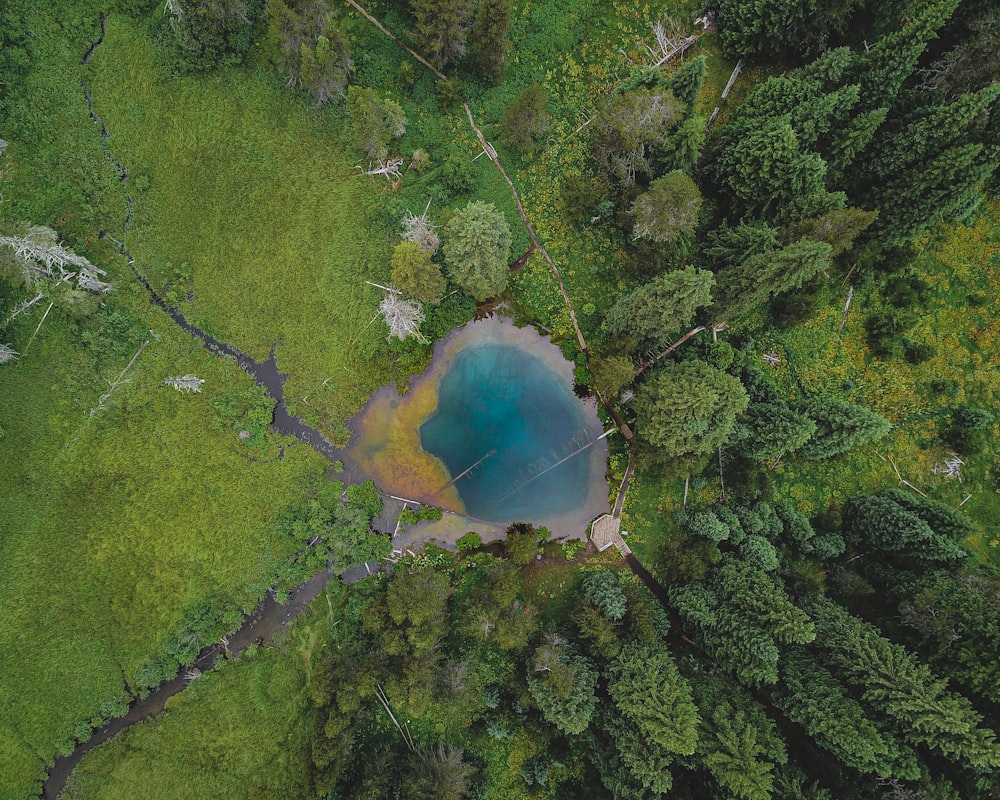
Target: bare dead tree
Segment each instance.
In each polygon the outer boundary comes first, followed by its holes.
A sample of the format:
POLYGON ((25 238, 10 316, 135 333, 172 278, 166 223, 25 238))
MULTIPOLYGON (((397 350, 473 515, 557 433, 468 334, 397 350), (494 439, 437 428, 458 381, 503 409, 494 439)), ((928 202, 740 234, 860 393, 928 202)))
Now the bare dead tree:
POLYGON ((99 279, 107 274, 87 259, 62 246, 55 231, 45 226, 31 225, 22 236, 0 236, 0 246, 9 247, 20 262, 25 283, 32 285, 41 278, 51 278, 63 283, 75 277, 80 288, 103 293, 110 291, 113 286, 99 279))
POLYGON ((850 286, 847 291, 845 303, 838 331, 838 333, 842 333, 844 329, 854 294, 854 290, 853 286, 850 286))
POLYGON ((180 0, 166 0, 164 9, 165 13, 172 13, 178 20, 182 18, 183 14, 183 8, 180 3, 180 0))
POLYGON ((184 676, 184 680, 187 685, 202 676, 201 670, 196 667, 192 667, 187 669, 184 676))
POLYGON ((370 176, 379 175, 384 175, 395 190, 402 177, 400 170, 404 160, 402 156, 396 156, 383 161, 379 161, 377 166, 373 166, 369 163, 369 167, 366 171, 361 165, 356 165, 357 169, 364 171, 365 174, 370 176))
POLYGON ((950 479, 956 479, 962 483, 961 467, 966 463, 955 453, 950 453, 946 459, 943 465, 937 465, 932 468, 933 474, 941 474, 950 479))
POLYGON ((200 393, 205 380, 188 374, 180 377, 168 378, 163 381, 164 384, 173 386, 178 391, 183 391, 200 393))
POLYGON ((426 339, 419 331, 419 327, 425 318, 421 305, 417 302, 406 299, 395 293, 386 292, 380 305, 380 310, 390 331, 391 335, 403 340, 411 336, 425 343, 426 339))
POLYGON ((0 344, 0 364, 4 364, 18 357, 18 353, 12 349, 9 345, 0 344))
POLYGON ((39 301, 45 297, 44 293, 38 292, 32 299, 24 301, 7 316, 4 323, 5 325, 10 323, 15 318, 29 309, 39 301))
POLYGON ((779 355, 776 351, 772 351, 762 355, 762 359, 768 364, 775 367, 779 366, 781 363, 781 359, 779 355))
POLYGON ((738 61, 721 95, 721 99, 725 100, 728 96, 742 70, 742 61, 738 61))
POLYGON ((89 413, 88 418, 92 418, 97 413, 104 408, 106 402, 117 388, 124 383, 130 382, 124 377, 149 343, 150 339, 145 339, 132 358, 114 381, 109 382, 110 386, 109 390, 100 398, 97 405, 89 413))
POLYGON ((401 725, 393 713, 386 694, 379 683, 377 684, 376 691, 376 696, 382 704, 404 741, 410 751, 415 753, 416 747, 408 728, 401 725))
POLYGON ((403 239, 418 245, 421 252, 430 253, 436 252, 440 245, 440 239, 436 231, 437 226, 430 221, 427 213, 430 203, 430 201, 422 214, 418 216, 407 210, 402 222, 403 230, 403 239))
POLYGON ((647 52, 655 60, 652 66, 658 67, 681 55, 698 40, 699 35, 686 36, 679 22, 671 17, 666 17, 652 24, 654 45, 646 45, 647 52))

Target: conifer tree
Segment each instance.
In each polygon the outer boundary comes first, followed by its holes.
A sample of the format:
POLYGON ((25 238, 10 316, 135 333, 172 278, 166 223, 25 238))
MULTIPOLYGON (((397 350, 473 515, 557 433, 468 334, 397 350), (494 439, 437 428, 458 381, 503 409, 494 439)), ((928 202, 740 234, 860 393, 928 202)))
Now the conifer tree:
POLYGON ((393 283, 402 291, 423 303, 437 303, 441 298, 446 288, 446 282, 441 273, 439 268, 431 259, 432 254, 423 250, 414 242, 404 241, 394 247, 391 260, 393 283))
POLYGON ((679 70, 666 81, 666 85, 673 93, 675 97, 687 106, 687 115, 693 114, 704 80, 707 69, 707 56, 699 55, 689 61, 679 70))
POLYGON ((716 281, 715 300, 710 310, 712 317, 717 320, 733 319, 756 308, 778 294, 801 286, 831 265, 832 246, 826 243, 803 239, 782 249, 751 257, 741 263, 727 268, 718 273, 716 281))
POLYGON ((439 70, 462 57, 466 50, 466 43, 475 6, 473 0, 409 0, 410 9, 416 20, 416 24, 413 32, 419 48, 427 59, 439 70))
POLYGON ((647 191, 637 197, 629 210, 634 219, 633 236, 661 243, 674 243, 682 233, 691 231, 695 227, 702 204, 702 198, 694 181, 683 172, 674 171, 652 182, 647 191))
POLYGON ((669 753, 691 755, 697 746, 699 715, 692 699, 690 687, 680 674, 670 653, 659 643, 628 643, 612 662, 606 673, 609 694, 617 711, 629 725, 634 726, 643 739, 669 753))
POLYGON ((980 727, 982 718, 965 698, 946 689, 947 681, 936 676, 905 649, 887 640, 872 626, 853 616, 829 599, 817 596, 808 607, 817 625, 816 644, 822 649, 827 663, 836 673, 861 690, 863 699, 894 722, 908 741, 930 747, 945 757, 977 768, 995 768, 1000 765, 1000 749, 993 731, 980 727))
POLYGON ((816 432, 797 452, 806 458, 815 459, 829 458, 846 452, 864 443, 884 436, 892 426, 886 419, 862 406, 850 404, 833 398, 817 396, 793 405, 795 409, 805 414, 816 424, 816 432))
POLYGON ((511 237, 510 230, 503 213, 497 210, 494 205, 480 202, 471 202, 454 214, 447 224, 445 231, 444 253, 446 266, 450 278, 468 294, 479 301, 499 294, 506 287, 508 275, 508 260, 511 237))
POLYGON ((604 322, 612 336, 632 336, 642 347, 663 348, 669 344, 674 336, 690 323, 696 312, 710 302, 714 276, 706 270, 687 267, 681 270, 662 274, 649 283, 641 286, 617 302, 609 311, 604 322))
POLYGON ((725 442, 732 430, 736 416, 747 406, 747 396, 739 380, 700 361, 670 364, 658 370, 639 390, 634 404, 638 415, 637 436, 653 448, 655 460, 662 461, 688 459, 712 453, 725 442))
POLYGON ((499 83, 504 71, 507 51, 511 45, 507 34, 510 26, 511 0, 480 0, 472 30, 473 47, 471 61, 474 68, 482 75, 495 83, 499 83))

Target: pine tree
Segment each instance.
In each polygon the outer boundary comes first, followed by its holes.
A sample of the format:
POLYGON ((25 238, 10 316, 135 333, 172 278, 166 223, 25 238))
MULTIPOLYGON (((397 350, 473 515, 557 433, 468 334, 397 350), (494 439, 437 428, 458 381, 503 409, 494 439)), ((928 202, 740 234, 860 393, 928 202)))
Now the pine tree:
POLYGON ((613 660, 606 672, 608 691, 618 712, 629 726, 634 726, 639 736, 649 745, 671 754, 689 755, 694 752, 697 745, 699 716, 691 696, 690 688, 679 672, 669 652, 660 643, 648 644, 629 643, 623 647, 617 658, 613 660))
POLYGON ((762 121, 735 140, 727 141, 707 171, 716 181, 731 203, 730 216, 736 218, 747 215, 760 218, 772 224, 787 224, 804 218, 821 214, 845 206, 845 196, 840 193, 829 193, 825 186, 826 164, 819 155, 802 148, 788 114, 762 121))
POLYGON ((457 211, 447 224, 444 248, 445 264, 450 278, 468 294, 479 301, 497 295, 505 289, 508 277, 508 262, 511 234, 503 213, 497 210, 494 205, 480 202, 472 202, 457 211))
POLYGON ((832 398, 819 396, 794 404, 793 408, 808 416, 816 425, 816 433, 797 452, 805 458, 816 459, 828 458, 847 452, 864 443, 884 436, 892 427, 888 420, 862 406, 854 405, 832 398))
POLYGON ((638 392, 635 402, 638 417, 637 436, 654 449, 655 458, 661 462, 712 453, 725 442, 732 430, 736 416, 746 408, 747 396, 738 379, 699 361, 670 364, 658 370, 638 392))
POLYGON ((410 0, 410 9, 416 20, 416 24, 413 32, 419 48, 427 59, 436 67, 441 69, 465 55, 466 43, 475 6, 473 0, 410 0))
POLYGON ((523 150, 530 148, 536 138, 544 132, 550 123, 550 116, 548 112, 548 97, 544 88, 536 82, 530 86, 515 99, 505 112, 502 125, 502 135, 506 143, 523 150))
POLYGON ((472 30, 473 47, 471 61, 474 68, 481 74, 495 83, 499 83, 504 71, 507 51, 511 45, 507 34, 510 26, 511 0, 480 0, 472 30))
POLYGON ((354 129, 355 140, 359 148, 363 149, 373 160, 380 161, 384 160, 388 154, 388 147, 393 138, 399 138, 405 133, 406 119, 401 107, 393 101, 380 98, 374 90, 357 86, 350 86, 347 95, 347 103, 354 129))
POLYGON ((979 768, 995 768, 1000 765, 1000 749, 993 731, 980 727, 982 718, 965 698, 946 689, 946 681, 936 676, 905 649, 883 638, 874 627, 852 616, 828 598, 816 597, 808 607, 817 624, 816 644, 823 650, 829 666, 850 683, 858 685, 864 700, 896 723, 907 740, 915 744, 927 745, 945 757, 979 768))
POLYGON ((640 346, 660 349, 669 345, 673 336, 689 325, 696 312, 710 302, 714 276, 708 271, 688 267, 681 270, 665 273, 622 298, 610 309, 605 319, 605 324, 612 335, 633 337, 640 346))
POLYGON ((423 251, 419 245, 413 242, 404 241, 394 247, 392 255, 392 281, 399 289, 423 303, 438 303, 446 290, 446 282, 441 273, 439 268, 431 259, 431 253, 423 251))
POLYGON ((634 238, 643 238, 660 243, 674 243, 682 233, 694 230, 702 204, 702 197, 694 181, 683 172, 674 171, 652 182, 647 191, 637 197, 628 212, 635 218, 633 233, 634 238))
POLYGON ((853 497, 844 506, 844 534, 865 548, 872 547, 889 551, 900 552, 910 556, 924 559, 946 561, 964 558, 968 555, 964 549, 949 538, 937 534, 924 520, 888 495, 882 495, 853 497))
POLYGON ((805 415, 794 410, 783 402, 769 403, 751 403, 737 422, 733 436, 733 446, 740 454, 753 461, 772 461, 785 453, 793 453, 813 436, 816 429, 815 423, 805 415))
POLYGON ((801 286, 831 265, 832 247, 827 243, 808 240, 801 240, 782 249, 755 256, 719 272, 717 278, 714 302, 710 312, 715 320, 732 319, 753 310, 778 294, 801 286))
POLYGON ((576 652, 575 648, 551 634, 534 652, 528 666, 527 682, 531 696, 545 719, 565 734, 572 735, 582 733, 589 724, 596 706, 595 690, 597 681, 597 673, 592 662, 576 652))
POLYGON ((802 239, 824 242, 831 246, 830 257, 834 258, 852 247, 856 238, 876 220, 878 212, 852 208, 847 208, 831 211, 819 217, 803 220, 786 227, 780 231, 779 235, 782 241, 787 244, 802 239))
POLYGON ((707 56, 699 55, 689 61, 679 70, 666 81, 666 87, 670 89, 676 98, 686 105, 688 116, 693 115, 707 70, 707 56))

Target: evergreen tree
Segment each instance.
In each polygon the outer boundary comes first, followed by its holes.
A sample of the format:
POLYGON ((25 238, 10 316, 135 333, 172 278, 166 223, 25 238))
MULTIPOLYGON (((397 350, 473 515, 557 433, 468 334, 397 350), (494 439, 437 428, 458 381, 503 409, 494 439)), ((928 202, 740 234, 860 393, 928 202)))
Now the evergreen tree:
POLYGON ((689 173, 693 172, 701 155, 707 135, 706 130, 706 120, 700 116, 691 116, 680 125, 669 139, 660 158, 665 169, 689 173))
POLYGON ((968 555, 964 549, 949 538, 938 535, 924 520, 888 495, 882 495, 853 497, 844 506, 844 534, 866 548, 872 546, 879 549, 899 552, 917 558, 946 561, 964 558, 968 555))
POLYGON ((618 301, 607 314, 605 321, 608 331, 615 336, 631 336, 640 346, 661 349, 669 345, 675 335, 690 323, 697 310, 710 302, 714 276, 710 272, 689 267, 678 271, 664 273, 649 283, 638 288, 618 301))
POLYGON ((626 610, 626 600, 624 592, 614 572, 606 569, 588 571, 584 576, 582 583, 583 592, 588 600, 607 617, 612 620, 620 620, 624 617, 626 610))
POLYGON ((808 240, 800 240, 778 251, 774 251, 751 257, 740 263, 724 269, 717 274, 715 300, 709 312, 715 320, 732 319, 753 310, 775 296, 791 289, 798 288, 821 272, 831 266, 832 247, 827 243, 808 240))
POLYGON ((670 89, 676 98, 687 106, 687 112, 689 116, 693 114, 704 80, 707 69, 707 56, 699 55, 689 61, 666 82, 666 87, 670 89))
POLYGON ((420 246, 414 242, 404 241, 394 247, 392 255, 392 278, 395 285, 402 291, 423 303, 438 303, 446 290, 446 282, 441 273, 439 267, 431 261, 432 253, 422 250, 420 246))
POLYGON ((730 227, 724 220, 720 227, 708 233, 705 238, 706 242, 703 246, 702 253, 713 268, 735 266, 751 258, 779 249, 781 245, 776 230, 763 222, 755 222, 749 223, 741 220, 735 227, 730 227))
POLYGON ((597 679, 597 673, 591 661, 576 652, 575 648, 551 633, 534 652, 528 666, 527 684, 532 698, 546 720, 565 734, 572 735, 582 733, 589 724, 596 705, 595 691, 597 679))
POLYGON ((739 380, 699 361, 671 364, 659 369, 638 392, 635 405, 639 420, 637 434, 640 439, 654 448, 656 460, 667 461, 696 457, 713 452, 724 443, 733 429, 735 418, 747 406, 747 397, 739 380))
POLYGON ((501 128, 504 142, 523 150, 530 148, 533 143, 547 128, 550 123, 550 116, 548 112, 548 96, 541 84, 534 83, 518 96, 505 112, 501 128))
MULTIPOLYGON (((691 755, 697 746, 699 715, 691 696, 690 688, 679 672, 669 653, 662 645, 630 643, 625 646, 607 670, 608 692, 623 723, 634 731, 634 737, 651 753, 691 755)), ((622 752, 623 759, 635 772, 642 754, 622 752)), ((636 772, 645 785, 650 783, 641 772, 636 772)))
POLYGON ((792 406, 814 421, 817 431, 797 452, 806 458, 815 459, 829 458, 847 452, 864 443, 884 436, 892 427, 888 420, 862 406, 854 405, 833 398, 817 396, 797 403, 792 406))
POLYGON ((475 6, 474 0, 409 0, 410 10, 416 21, 413 33, 421 52, 436 68, 441 69, 462 57, 466 50, 466 43, 475 6))
POLYGON ((899 744, 883 734, 858 703, 850 697, 846 688, 810 654, 803 649, 794 649, 782 658, 781 679, 770 692, 772 700, 794 722, 802 726, 815 741, 847 765, 863 773, 873 773, 881 776, 912 780, 918 776, 908 769, 915 759, 893 759, 899 744))
POLYGON ((324 3, 309 3, 301 7, 278 0, 268 4, 272 28, 281 48, 276 60, 278 68, 285 74, 290 85, 299 87, 309 92, 318 106, 334 99, 342 100, 346 97, 348 77, 352 65, 349 42, 332 16, 326 13, 324 3))
POLYGON ((828 663, 836 673, 862 690, 862 698, 898 725, 904 737, 912 743, 926 745, 945 757, 977 768, 995 768, 1000 765, 1000 750, 993 731, 980 727, 982 718, 965 698, 947 690, 946 681, 934 675, 909 652, 881 636, 874 627, 854 617, 826 598, 816 598, 809 607, 817 626, 816 644, 823 650, 828 663))
POLYGON ((506 287, 508 276, 508 261, 511 238, 510 229, 502 212, 493 205, 476 201, 470 203, 456 212, 446 225, 444 249, 445 264, 450 278, 465 292, 479 301, 500 294, 506 287))
POLYGON ((740 454, 753 461, 772 461, 785 453, 793 453, 813 436, 817 426, 808 416, 794 410, 783 402, 766 403, 750 403, 746 411, 737 421, 733 436, 733 446, 740 454))
POLYGON ((636 89, 624 94, 614 95, 600 104, 593 118, 592 144, 596 157, 610 177, 627 186, 633 185, 638 175, 652 176, 654 154, 668 149, 671 134, 684 119, 686 110, 684 104, 677 100, 669 90, 659 87, 636 89))
POLYGON ((373 89, 356 86, 349 86, 347 96, 347 104, 353 124, 356 144, 362 149, 375 161, 382 161, 388 156, 390 140, 399 138, 405 133, 406 119, 401 107, 393 101, 381 99, 373 89))
POLYGON ((707 171, 723 191, 730 204, 730 217, 753 216, 775 224, 786 224, 845 206, 845 196, 841 193, 830 193, 825 189, 826 165, 820 156, 801 147, 788 114, 763 120, 737 139, 726 141, 707 171))
POLYGON ((184 72, 204 72, 221 66, 241 64, 252 44, 257 23, 265 12, 264 0, 173 0, 168 6, 170 27, 173 33, 174 55, 177 68, 184 72))
POLYGON ((702 198, 694 181, 683 172, 674 171, 652 182, 647 191, 637 197, 629 211, 635 219, 633 234, 634 238, 644 238, 660 243, 674 243, 682 233, 691 231, 695 227, 702 204, 702 198))
POLYGON ((846 208, 831 211, 819 217, 800 221, 782 229, 779 235, 782 241, 787 244, 804 239, 828 243, 831 247, 830 257, 834 258, 852 247, 856 238, 876 220, 877 212, 853 208, 846 208))
POLYGON ((471 59, 472 65, 480 74, 497 84, 502 77, 506 62, 506 54, 511 44, 507 34, 510 26, 511 0, 480 0, 472 30, 473 49, 471 59))

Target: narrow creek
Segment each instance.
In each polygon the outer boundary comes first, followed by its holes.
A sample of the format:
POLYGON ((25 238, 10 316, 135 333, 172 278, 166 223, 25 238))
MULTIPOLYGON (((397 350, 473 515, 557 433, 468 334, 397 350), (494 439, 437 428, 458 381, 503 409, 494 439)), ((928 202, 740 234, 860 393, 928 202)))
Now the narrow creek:
MULTIPOLYGON (((163 711, 169 698, 183 691, 195 675, 213 668, 222 656, 235 659, 248 646, 255 643, 268 644, 323 591, 333 576, 332 569, 328 568, 292 590, 283 604, 277 601, 274 589, 269 590, 239 628, 224 639, 202 649, 191 667, 184 668, 173 678, 162 682, 145 696, 132 702, 127 713, 94 730, 88 740, 77 745, 71 754, 56 757, 43 783, 43 798, 57 800, 74 769, 88 752, 137 722, 153 717, 163 711)), ((331 461, 341 459, 342 452, 328 441, 318 430, 289 412, 284 399, 284 385, 289 375, 278 370, 275 342, 266 361, 258 361, 227 342, 221 342, 188 321, 180 311, 166 303, 155 291, 148 280, 139 270, 125 243, 133 221, 131 196, 125 191, 125 211, 120 240, 113 239, 137 279, 146 289, 152 302, 163 310, 187 333, 200 340, 209 351, 220 357, 230 357, 260 385, 266 389, 276 403, 272 427, 278 433, 293 436, 331 461)), ((128 171, 113 154, 108 143, 108 132, 101 118, 97 116, 86 84, 81 76, 80 85, 89 118, 98 126, 106 160, 113 164, 123 186, 127 185, 128 171)), ((81 63, 86 65, 104 40, 106 32, 106 14, 100 14, 100 37, 90 45, 81 63)), ((368 573, 362 569, 344 575, 343 580, 356 580, 368 573)), ((100 238, 108 237, 108 231, 101 231, 100 238)))

